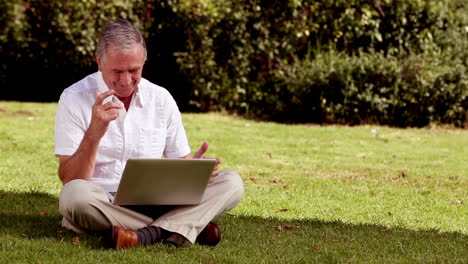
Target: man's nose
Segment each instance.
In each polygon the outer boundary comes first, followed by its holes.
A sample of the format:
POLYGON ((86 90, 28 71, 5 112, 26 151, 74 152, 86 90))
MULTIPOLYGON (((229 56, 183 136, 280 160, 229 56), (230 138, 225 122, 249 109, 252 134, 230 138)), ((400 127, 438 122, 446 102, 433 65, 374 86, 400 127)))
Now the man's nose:
POLYGON ((131 74, 128 72, 124 72, 120 74, 120 83, 124 85, 130 85, 131 83, 132 77, 131 79, 131 74))

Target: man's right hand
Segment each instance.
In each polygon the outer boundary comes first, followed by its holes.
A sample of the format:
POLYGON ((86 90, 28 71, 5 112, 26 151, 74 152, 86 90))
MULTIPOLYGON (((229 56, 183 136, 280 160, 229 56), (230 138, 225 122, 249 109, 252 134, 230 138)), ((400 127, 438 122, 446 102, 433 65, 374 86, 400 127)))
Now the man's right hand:
POLYGON ((95 139, 101 139, 104 135, 111 121, 116 120, 119 116, 120 109, 124 108, 121 104, 111 101, 104 104, 103 105, 103 101, 108 97, 114 95, 114 90, 109 90, 103 93, 96 92, 97 97, 95 103, 92 108, 92 116, 90 125, 87 132, 87 136, 91 137, 95 139))
POLYGON ((92 107, 92 115, 90 125, 80 145, 75 153, 71 156, 59 156, 59 176, 63 183, 65 184, 74 179, 79 179, 90 180, 94 171, 97 152, 99 142, 106 132, 110 122, 118 118, 120 109, 124 107, 120 104, 113 101, 103 104, 104 99, 114 94, 113 89, 101 94, 97 93, 96 103, 92 107))

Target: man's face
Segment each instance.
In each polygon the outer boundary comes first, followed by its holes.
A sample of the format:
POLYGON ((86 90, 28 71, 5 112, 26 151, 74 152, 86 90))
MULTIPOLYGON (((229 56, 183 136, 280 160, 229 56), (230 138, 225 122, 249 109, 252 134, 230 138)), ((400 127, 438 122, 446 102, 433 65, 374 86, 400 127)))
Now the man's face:
POLYGON ((143 49, 141 44, 135 43, 131 48, 131 49, 123 51, 116 48, 111 45, 106 48, 105 52, 106 56, 103 62, 98 54, 96 57, 99 69, 102 73, 105 82, 109 89, 114 90, 116 95, 120 97, 128 97, 134 92, 141 79, 142 71, 144 63, 143 58, 143 49))

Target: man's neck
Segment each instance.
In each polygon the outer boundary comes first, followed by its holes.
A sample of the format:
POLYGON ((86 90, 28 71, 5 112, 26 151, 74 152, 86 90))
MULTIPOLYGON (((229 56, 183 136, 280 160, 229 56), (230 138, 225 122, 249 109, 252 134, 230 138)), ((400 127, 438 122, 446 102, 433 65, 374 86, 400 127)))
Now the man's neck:
POLYGON ((130 96, 126 97, 121 97, 117 95, 115 95, 120 101, 124 103, 124 106, 127 111, 128 111, 128 109, 130 105, 133 95, 133 92, 130 96))

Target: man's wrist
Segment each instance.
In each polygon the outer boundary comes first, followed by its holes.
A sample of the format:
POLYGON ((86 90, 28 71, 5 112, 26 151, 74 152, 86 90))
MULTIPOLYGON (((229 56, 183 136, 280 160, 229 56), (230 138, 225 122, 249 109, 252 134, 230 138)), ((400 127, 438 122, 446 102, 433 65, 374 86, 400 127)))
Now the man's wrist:
POLYGON ((102 137, 103 136, 92 132, 88 130, 85 135, 82 143, 86 142, 88 144, 95 145, 96 147, 98 146, 100 141, 102 137))

